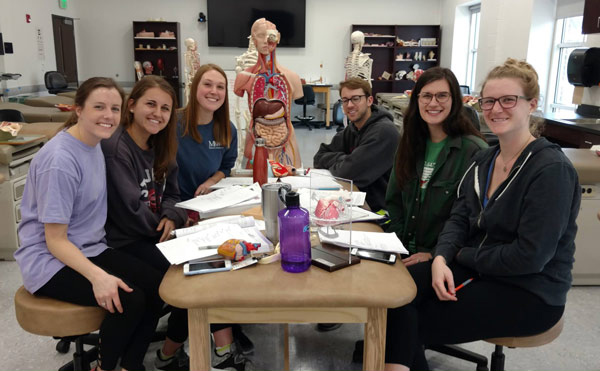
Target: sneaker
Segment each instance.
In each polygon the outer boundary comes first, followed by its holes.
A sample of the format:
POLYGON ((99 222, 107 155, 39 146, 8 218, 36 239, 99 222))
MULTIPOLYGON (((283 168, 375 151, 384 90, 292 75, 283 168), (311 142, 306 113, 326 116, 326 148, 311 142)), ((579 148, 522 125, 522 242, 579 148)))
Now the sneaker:
POLYGON ((238 371, 249 371, 252 369, 250 361, 240 352, 236 348, 235 343, 231 345, 231 351, 221 356, 217 354, 216 349, 213 353, 212 368, 219 370, 238 371))
POLYGON ((160 357, 160 349, 157 350, 157 355, 155 361, 155 367, 160 370, 169 371, 189 371, 190 365, 189 357, 185 351, 182 346, 175 352, 174 356, 166 360, 162 360, 160 357))
POLYGON ((318 323, 317 326, 317 330, 320 332, 326 332, 335 330, 341 327, 343 325, 340 323, 318 323))
POLYGON ((364 340, 359 340, 355 342, 355 348, 353 352, 352 362, 356 363, 362 363, 363 361, 364 344, 364 340))
POLYGON ((242 354, 247 355, 251 355, 254 351, 254 345, 252 341, 245 335, 241 328, 240 324, 236 324, 232 326, 233 332, 233 336, 238 347, 242 354))

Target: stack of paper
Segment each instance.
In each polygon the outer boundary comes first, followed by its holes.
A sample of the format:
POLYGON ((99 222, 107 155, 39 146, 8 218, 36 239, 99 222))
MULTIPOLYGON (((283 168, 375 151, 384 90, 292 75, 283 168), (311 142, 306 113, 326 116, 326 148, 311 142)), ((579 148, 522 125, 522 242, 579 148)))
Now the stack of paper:
POLYGON ((225 215, 234 215, 260 204, 261 200, 261 189, 257 182, 247 187, 237 185, 231 186, 214 191, 206 195, 202 195, 183 202, 177 203, 176 206, 187 209, 197 211, 202 219, 225 215))
MULTIPOLYGON (((383 216, 361 208, 365 201, 366 193, 364 192, 354 191, 351 198, 352 210, 352 222, 359 222, 379 220, 385 218, 383 216)), ((311 204, 311 195, 316 195, 317 198, 322 197, 333 196, 341 192, 350 193, 346 191, 339 191, 311 190, 307 188, 302 188, 297 190, 300 195, 300 205, 311 212, 312 216, 317 205, 317 202, 313 200, 311 204)), ((349 223, 350 220, 339 220, 339 224, 349 223)))
POLYGON ((201 221, 196 225, 190 227, 177 229, 172 232, 175 237, 180 237, 202 231, 211 227, 217 224, 235 224, 239 225, 243 228, 256 226, 256 222, 253 217, 238 215, 234 215, 232 216, 225 216, 213 218, 207 220, 201 221))
POLYGON ((180 264, 192 260, 210 257, 214 256, 218 256, 217 249, 222 243, 229 239, 240 239, 248 242, 260 244, 259 252, 268 252, 272 250, 273 246, 271 242, 262 235, 256 226, 244 228, 237 224, 229 224, 222 223, 218 224, 210 225, 206 229, 164 242, 160 243, 156 245, 171 264, 180 264))
MULTIPOLYGON (((341 188, 340 184, 336 182, 333 178, 324 176, 320 177, 312 177, 312 184, 311 181, 311 177, 307 176, 289 176, 281 178, 280 182, 290 184, 293 189, 307 188, 333 190, 337 190, 341 188)), ((221 180, 210 188, 215 189, 227 188, 233 186, 247 186, 252 184, 252 177, 229 177, 221 180)), ((279 178, 268 178, 268 183, 276 183, 279 178)))
MULTIPOLYGON (((315 197, 317 199, 331 197, 341 197, 346 198, 350 197, 350 192, 343 190, 312 190, 308 188, 300 188, 296 191, 300 194, 300 203, 302 207, 308 209, 312 206, 313 209, 316 207, 316 203, 314 199, 312 205, 310 200, 311 196, 315 197)), ((364 205, 366 194, 365 192, 353 191, 351 197, 351 205, 360 207, 364 205)))
POLYGON ((408 254, 408 252, 396 235, 395 233, 365 232, 359 231, 337 230, 330 228, 323 227, 318 230, 320 241, 323 242, 345 247, 382 251, 392 253, 408 254))

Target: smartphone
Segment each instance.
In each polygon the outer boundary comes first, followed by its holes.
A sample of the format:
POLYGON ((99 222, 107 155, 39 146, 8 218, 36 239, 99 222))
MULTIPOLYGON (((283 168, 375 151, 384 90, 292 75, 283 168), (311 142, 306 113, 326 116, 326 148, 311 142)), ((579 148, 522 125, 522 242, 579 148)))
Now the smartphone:
POLYGON ((365 259, 377 261, 389 264, 395 264, 397 258, 395 254, 378 251, 370 250, 363 250, 356 248, 352 248, 351 254, 365 259))
POLYGON ((191 262, 184 264, 183 271, 184 269, 184 275, 192 275, 210 273, 214 272, 227 271, 231 270, 232 266, 230 260, 212 260, 214 261, 191 262))

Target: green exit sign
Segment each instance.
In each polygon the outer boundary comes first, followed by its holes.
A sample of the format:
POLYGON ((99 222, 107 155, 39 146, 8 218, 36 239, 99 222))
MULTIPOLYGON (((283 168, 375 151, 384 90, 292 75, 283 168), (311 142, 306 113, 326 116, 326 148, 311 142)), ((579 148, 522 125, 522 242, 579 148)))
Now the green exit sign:
POLYGON ((59 7, 62 9, 66 9, 67 7, 67 0, 59 0, 59 7))

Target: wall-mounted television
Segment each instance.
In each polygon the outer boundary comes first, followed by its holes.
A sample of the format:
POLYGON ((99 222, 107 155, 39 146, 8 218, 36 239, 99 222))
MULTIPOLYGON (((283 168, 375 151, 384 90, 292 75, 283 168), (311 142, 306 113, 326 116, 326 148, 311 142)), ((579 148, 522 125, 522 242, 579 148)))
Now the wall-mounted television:
POLYGON ((263 17, 275 24, 281 35, 280 47, 305 47, 305 34, 306 0, 208 0, 207 16, 208 30, 208 46, 236 47, 247 48, 251 27, 255 20, 263 17))

